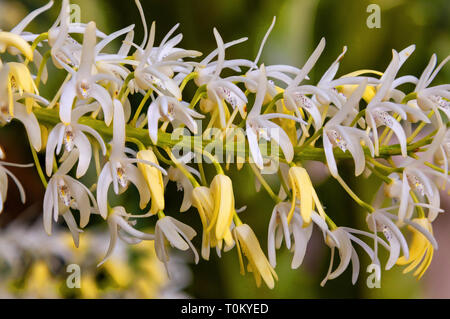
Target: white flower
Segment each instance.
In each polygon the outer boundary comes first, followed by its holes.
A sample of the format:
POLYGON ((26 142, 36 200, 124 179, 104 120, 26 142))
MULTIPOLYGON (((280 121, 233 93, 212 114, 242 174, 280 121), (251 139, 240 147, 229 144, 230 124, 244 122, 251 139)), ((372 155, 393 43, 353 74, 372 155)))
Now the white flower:
MULTIPOLYGON (((333 232, 334 238, 338 240, 336 241, 328 237, 328 244, 331 249, 331 255, 329 269, 327 274, 320 286, 324 286, 329 279, 334 279, 340 276, 346 269, 350 263, 351 260, 352 264, 352 284, 355 284, 359 275, 360 265, 359 259, 357 253, 352 245, 352 241, 361 246, 371 259, 373 264, 379 265, 379 261, 373 250, 363 241, 351 234, 354 231, 359 234, 363 234, 373 239, 374 235, 366 232, 355 230, 345 227, 339 227, 331 231, 333 232), (335 250, 336 246, 338 249, 340 262, 337 268, 332 272, 335 250)), ((379 241, 387 246, 380 238, 379 241)))
MULTIPOLYGON (((184 175, 180 169, 171 166, 168 170, 167 179, 164 180, 166 184, 168 180, 176 182, 178 191, 183 191, 183 198, 182 203, 180 208, 180 212, 185 212, 191 207, 192 203, 192 196, 193 186, 189 179, 184 175)), ((191 173, 199 177, 199 172, 187 165, 181 163, 184 167, 186 169, 191 173)))
POLYGON ((372 156, 374 155, 374 148, 371 140, 365 132, 356 128, 341 125, 349 113, 357 107, 366 87, 367 81, 364 81, 347 100, 340 111, 331 118, 325 125, 323 129, 323 145, 328 167, 332 176, 336 177, 339 175, 334 157, 333 148, 338 146, 343 152, 350 151, 355 163, 355 175, 357 176, 361 174, 365 167, 365 157, 363 148, 361 144, 362 139, 370 151, 372 156))
MULTIPOLYGON (((374 235, 377 236, 377 232, 382 232, 386 239, 389 243, 389 249, 390 253, 388 261, 386 263, 385 269, 388 270, 392 268, 396 263, 400 255, 400 250, 402 250, 405 257, 407 260, 409 257, 409 252, 408 245, 405 238, 402 233, 397 226, 391 220, 389 215, 383 210, 376 210, 367 216, 366 221, 370 230, 374 232, 374 235)), ((375 251, 376 252, 378 240, 376 236, 375 251)))
MULTIPOLYGON (((192 68, 187 62, 183 62, 181 59, 187 57, 195 57, 202 54, 200 52, 175 48, 173 47, 180 42, 182 38, 181 34, 170 40, 169 39, 178 26, 173 27, 161 42, 159 47, 154 47, 155 29, 155 24, 153 21, 150 31, 149 39, 144 51, 143 46, 147 37, 144 38, 144 42, 141 47, 138 47, 135 56, 136 63, 133 63, 136 67, 134 72, 135 76, 135 81, 139 88, 143 90, 147 90, 151 89, 161 95, 166 95, 168 94, 181 101, 181 91, 173 77, 175 71, 179 71, 183 74, 189 73, 192 68)), ((143 22, 145 26, 144 17, 143 22)))
POLYGON ((253 159, 256 165, 261 169, 264 167, 263 158, 259 146, 259 138, 261 137, 269 141, 274 141, 279 145, 283 152, 284 156, 288 162, 292 161, 294 154, 293 146, 288 136, 282 128, 270 120, 276 118, 284 118, 304 122, 293 116, 277 113, 260 114, 267 87, 267 78, 266 80, 264 65, 262 65, 259 71, 258 90, 255 98, 255 102, 246 120, 246 132, 250 150, 253 159))
POLYGON ((380 80, 380 85, 376 93, 367 106, 365 114, 367 124, 373 134, 375 153, 378 157, 379 153, 379 141, 377 127, 382 126, 389 127, 396 135, 401 148, 402 157, 407 157, 407 144, 405 132, 400 124, 389 112, 395 112, 405 121, 407 117, 406 113, 410 113, 427 123, 430 122, 428 118, 418 110, 414 108, 404 104, 389 102, 392 92, 393 87, 399 83, 395 83, 395 76, 406 59, 410 55, 415 47, 411 46, 398 53, 393 49, 393 58, 380 80))
POLYGON ((414 90, 417 94, 417 104, 424 110, 434 110, 436 116, 439 120, 439 126, 443 125, 441 117, 438 110, 440 110, 444 112, 449 119, 450 117, 450 85, 447 84, 430 87, 430 85, 438 73, 446 63, 450 60, 450 56, 448 56, 435 68, 437 59, 436 54, 433 54, 427 66, 423 72, 414 90))
POLYGON ((150 199, 150 192, 147 183, 138 168, 133 163, 141 162, 157 168, 166 174, 165 170, 158 165, 148 161, 140 160, 136 158, 128 158, 125 153, 125 124, 124 113, 122 105, 116 98, 113 102, 114 106, 114 113, 113 136, 111 154, 108 161, 104 166, 99 176, 97 188, 97 199, 101 216, 106 219, 107 215, 107 202, 108 188, 112 182, 114 191, 118 195, 120 190, 125 190, 130 180, 136 187, 140 196, 140 205, 141 209, 145 208, 150 199))
POLYGON ((167 96, 159 96, 149 106, 147 115, 149 135, 153 143, 156 144, 158 136, 158 122, 161 120, 171 122, 174 128, 182 124, 186 125, 194 134, 197 134, 197 124, 194 118, 204 118, 204 116, 189 108, 189 104, 185 102, 177 100, 176 98, 167 96))
POLYGON ((193 245, 191 241, 196 234, 195 230, 189 226, 169 216, 164 216, 157 221, 155 228, 155 248, 158 259, 163 262, 170 277, 170 275, 167 266, 169 260, 169 256, 165 242, 168 241, 171 246, 183 251, 187 250, 190 248, 194 254, 196 264, 199 260, 199 256, 196 249, 193 245))
POLYGON ((321 230, 325 239, 327 235, 333 238, 334 234, 330 232, 326 223, 322 217, 315 212, 312 212, 311 216, 313 223, 310 223, 308 226, 304 225, 303 220, 297 208, 297 214, 294 214, 290 223, 288 225, 287 217, 291 207, 291 203, 287 202, 281 202, 274 207, 269 224, 268 233, 268 256, 270 264, 274 267, 276 266, 276 252, 275 250, 280 248, 284 237, 287 248, 294 252, 294 254, 291 265, 291 269, 296 269, 302 264, 306 251, 307 245, 311 236, 314 222, 321 230), (290 240, 293 235, 294 243, 290 240))
POLYGON ((126 212, 125 208, 121 206, 116 207, 112 208, 107 220, 110 236, 110 240, 108 248, 104 258, 97 266, 98 267, 102 265, 110 257, 113 252, 117 242, 117 237, 119 237, 123 240, 131 244, 136 244, 144 240, 154 240, 155 238, 154 234, 149 234, 139 231, 132 227, 133 223, 128 220, 131 217, 136 217, 131 215, 126 212))
POLYGON ((301 116, 299 108, 303 109, 313 118, 315 129, 319 129, 322 125, 322 117, 316 103, 305 95, 310 94, 316 94, 318 95, 325 94, 325 92, 311 85, 300 85, 314 66, 321 54, 325 46, 325 40, 323 37, 318 45, 303 67, 294 79, 288 85, 283 94, 284 102, 289 111, 294 111, 300 120, 301 116))
MULTIPOLYGON (((84 184, 70 176, 67 175, 74 165, 78 157, 78 150, 74 150, 61 165, 58 170, 49 181, 45 193, 43 203, 43 216, 44 228, 47 234, 51 236, 52 228, 52 216, 56 223, 58 215, 71 214, 70 209, 72 208, 80 211, 80 227, 83 228, 88 224, 91 212, 98 208, 94 197, 91 192, 84 184)), ((67 222, 67 215, 65 218, 67 222)))
POLYGON ((25 191, 22 185, 15 175, 4 166, 21 167, 30 167, 34 164, 19 164, 11 163, 3 161, 5 155, 3 151, 0 146, 0 214, 4 208, 4 203, 6 199, 7 195, 8 185, 8 175, 15 183, 19 191, 20 197, 23 204, 26 199, 25 191))
MULTIPOLYGON (((80 65, 80 61, 82 52, 82 47, 75 39, 70 36, 71 33, 85 33, 87 26, 86 24, 78 23, 72 23, 70 17, 70 5, 69 0, 62 0, 61 9, 60 13, 54 24, 50 29, 48 33, 48 43, 51 47, 51 54, 53 62, 57 68, 64 68, 68 73, 73 73, 72 67, 76 67, 80 65)), ((106 35, 100 31, 96 31, 97 36, 105 39, 106 35)))
POLYGON ((26 67, 21 64, 11 62, 0 67, 0 124, 8 123, 14 118, 20 121, 24 126, 30 141, 34 148, 38 151, 41 149, 41 131, 36 117, 31 111, 33 105, 38 101, 46 106, 49 102, 41 97, 32 93, 31 91, 37 91, 35 88, 34 83, 29 74, 28 71, 23 72, 26 67), (20 85, 20 89, 13 93, 11 86, 12 76, 20 85), (29 83, 20 83, 20 82, 27 82, 31 81, 31 87, 29 83), (23 90, 23 86, 29 87, 27 89, 23 90))
POLYGON ((429 204, 418 203, 414 205, 428 208, 428 218, 431 222, 437 217, 438 213, 442 211, 440 208, 440 199, 439 190, 429 175, 431 170, 424 168, 422 164, 426 161, 432 159, 434 155, 439 149, 445 137, 446 129, 442 127, 436 134, 433 141, 429 146, 426 152, 423 153, 419 159, 415 160, 411 158, 407 159, 399 166, 403 168, 403 172, 401 176, 401 183, 397 176, 393 174, 389 177, 393 179, 393 184, 388 187, 388 196, 399 199, 399 206, 398 217, 401 222, 406 218, 409 218, 412 211, 413 203, 410 196, 410 191, 414 191, 422 199, 426 198, 429 204))
POLYGON ((97 110, 98 105, 96 103, 88 105, 82 105, 76 108, 72 112, 72 124, 66 125, 62 123, 57 124, 50 132, 47 140, 45 162, 47 175, 51 176, 55 149, 57 154, 61 154, 63 144, 66 152, 71 152, 75 147, 79 152, 78 164, 76 176, 78 178, 84 175, 89 167, 92 155, 91 143, 84 133, 86 132, 92 135, 98 142, 104 155, 106 155, 106 147, 104 142, 99 133, 89 126, 77 123, 78 119, 86 113, 97 110))
POLYGON ((95 64, 96 26, 94 22, 90 22, 86 28, 84 36, 83 46, 80 65, 78 71, 72 75, 72 79, 63 86, 60 101, 60 118, 64 124, 70 124, 71 120, 72 106, 75 98, 86 100, 92 98, 98 101, 103 111, 105 122, 108 126, 111 122, 113 113, 112 100, 110 95, 107 90, 96 82, 106 79, 111 80, 110 75, 100 74, 93 74, 93 69, 95 64))
MULTIPOLYGON (((226 114, 224 101, 228 102, 234 109, 237 107, 242 118, 245 118, 247 113, 245 106, 247 103, 247 98, 240 88, 233 82, 244 82, 248 80, 244 77, 240 76, 232 76, 225 78, 221 78, 220 74, 224 67, 232 67, 241 65, 252 66, 254 65, 251 61, 243 60, 238 60, 228 63, 225 60, 225 49, 226 47, 221 37, 216 28, 213 29, 218 48, 217 53, 218 57, 213 69, 211 69, 211 65, 198 70, 198 75, 196 79, 197 86, 206 85, 207 90, 208 100, 213 101, 219 110, 219 119, 222 127, 226 127, 226 114)), ((209 56, 204 60, 208 61, 209 56)), ((203 65, 204 61, 199 64, 203 65)))

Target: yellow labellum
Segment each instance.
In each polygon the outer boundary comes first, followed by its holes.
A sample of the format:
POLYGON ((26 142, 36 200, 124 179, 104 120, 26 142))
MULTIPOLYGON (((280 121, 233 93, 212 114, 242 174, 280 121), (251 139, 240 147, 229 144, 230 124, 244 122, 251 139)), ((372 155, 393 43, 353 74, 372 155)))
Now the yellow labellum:
MULTIPOLYGON (((143 175, 149 187, 152 199, 150 213, 152 215, 156 214, 159 210, 164 210, 165 206, 164 195, 164 185, 161 171, 155 167, 153 167, 147 164, 138 162, 138 167, 143 175)), ((151 162, 159 165, 157 158, 151 149, 148 150, 142 150, 137 153, 137 158, 151 162)))
MULTIPOLYGON (((403 273, 407 273, 411 271, 417 267, 413 275, 419 279, 423 276, 430 264, 433 256, 434 252, 432 245, 424 235, 416 229, 408 225, 408 229, 413 233, 412 240, 411 244, 409 248, 409 258, 408 260, 403 256, 398 259, 397 264, 400 265, 409 265, 404 269, 403 273)), ((418 218, 411 220, 424 228, 432 234, 433 232, 431 224, 427 218, 418 218)))
POLYGON ((269 288, 273 289, 275 284, 275 280, 278 280, 278 276, 273 268, 270 264, 262 250, 258 240, 252 229, 246 224, 242 224, 234 228, 233 232, 236 240, 236 244, 239 258, 241 274, 245 274, 245 270, 242 256, 242 252, 247 258, 249 263, 247 269, 253 273, 258 288, 261 283, 261 277, 269 288))
MULTIPOLYGON (((201 186, 193 189, 192 196, 192 203, 194 207, 196 207, 199 213, 203 228, 202 243, 202 257, 207 260, 209 259, 209 247, 214 247, 219 246, 219 248, 222 248, 222 240, 217 240, 215 236, 211 236, 210 232, 206 229, 211 225, 214 217, 214 210, 215 202, 211 190, 207 187, 201 186)), ((232 247, 234 243, 230 229, 225 229, 224 240, 227 247, 232 247)))
MULTIPOLYGON (((337 90, 342 93, 347 97, 351 96, 354 91, 358 88, 358 85, 343 85, 337 87, 337 90)), ((369 103, 375 95, 376 91, 375 87, 371 86, 366 86, 365 90, 362 97, 367 103, 369 103)))
POLYGON ((232 221, 234 210, 234 195, 233 190, 232 183, 231 179, 227 176, 223 174, 219 174, 214 177, 211 183, 211 189, 212 195, 214 199, 214 211, 212 220, 207 230, 209 232, 215 225, 215 236, 217 240, 224 239, 227 229, 229 230, 232 221))
POLYGON ((313 209, 313 196, 312 192, 313 188, 312 183, 306 170, 302 167, 291 167, 289 170, 289 179, 292 187, 293 195, 293 200, 295 204, 296 197, 299 195, 300 203, 300 212, 303 220, 306 225, 310 224, 311 218, 311 213, 313 209))
POLYGON ((20 36, 16 34, 8 32, 0 32, 0 53, 4 53, 7 48, 7 47, 12 46, 20 50, 29 61, 33 61, 33 52, 31 46, 20 36))
MULTIPOLYGON (((39 94, 38 90, 28 69, 27 66, 21 63, 14 62, 10 62, 8 65, 10 69, 9 77, 9 81, 8 94, 10 94, 9 113, 14 117, 13 110, 14 107, 12 101, 12 90, 11 86, 14 86, 19 92, 19 94, 23 94, 23 92, 34 94, 39 94)), ((29 98, 25 98, 25 103, 28 113, 31 113, 34 102, 33 98, 27 97, 29 98)))

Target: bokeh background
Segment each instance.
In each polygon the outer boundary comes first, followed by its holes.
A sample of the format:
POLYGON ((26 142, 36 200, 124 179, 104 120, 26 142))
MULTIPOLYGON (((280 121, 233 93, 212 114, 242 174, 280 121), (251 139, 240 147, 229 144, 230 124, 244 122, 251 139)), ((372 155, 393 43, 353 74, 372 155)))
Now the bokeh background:
MULTIPOLYGON (((411 44, 416 44, 417 48, 400 72, 419 76, 433 53, 437 53, 439 62, 450 53, 450 2, 446 0, 339 0, 254 0, 142 0, 148 23, 157 20, 157 43, 175 23, 181 22, 180 29, 184 36, 182 46, 208 53, 215 47, 212 27, 217 27, 226 42, 247 35, 248 41, 227 50, 227 57, 253 59, 273 16, 277 16, 277 23, 266 45, 260 62, 268 64, 280 63, 301 66, 323 36, 328 41, 325 50, 310 77, 317 80, 339 53, 344 45, 348 45, 348 51, 341 64, 338 76, 362 68, 383 71, 391 59, 391 49, 400 50, 411 44), (365 23, 369 13, 365 10, 371 2, 381 7, 381 28, 369 29, 365 23)), ((190 268, 189 280, 178 287, 187 295, 197 298, 424 298, 450 298, 450 216, 442 214, 434 224, 436 237, 440 245, 429 269, 421 281, 417 281, 411 274, 402 275, 402 269, 396 266, 388 272, 382 271, 381 289, 368 289, 366 285, 368 258, 357 248, 363 265, 357 284, 352 286, 349 269, 338 279, 329 281, 324 288, 319 285, 327 269, 330 256, 329 249, 324 246, 319 233, 315 230, 302 266, 296 270, 290 270, 291 255, 285 248, 278 251, 278 264, 276 270, 280 279, 274 289, 256 288, 251 273, 244 277, 240 275, 236 250, 226 253, 220 259, 213 253, 210 261, 202 261, 196 266, 190 264, 190 259, 182 259, 190 268)), ((11 185, 5 210, 0 217, 0 243, 5 233, 13 227, 29 227, 41 214, 41 204, 44 190, 34 169, 11 169, 25 185, 28 197, 25 205, 21 205, 16 188, 11 185)), ((109 33, 135 22, 136 40, 139 44, 144 32, 133 0, 79 0, 71 2, 80 5, 82 22, 95 20, 99 29, 109 33)), ((320 198, 338 225, 365 228, 365 213, 358 208, 336 182, 327 177, 325 166, 311 163, 309 167, 320 198)), ((257 194, 250 172, 244 168, 241 172, 230 171, 234 184, 238 207, 247 205, 247 209, 241 217, 253 227, 265 251, 267 227, 273 204, 263 190, 257 194)), ((7 160, 15 162, 33 162, 21 124, 14 123, 0 130, 0 143, 7 152, 7 160)), ((30 11, 46 3, 40 0, 0 0, 0 29, 8 30, 30 11)), ((342 171, 348 182, 363 199, 370 202, 380 182, 375 179, 352 179, 353 165, 351 161, 341 163, 342 171)), ((16 292, 27 288, 23 278, 34 276, 40 261, 38 257, 22 258, 26 269, 12 280, 9 273, 0 271, 2 291, 13 285, 16 292)), ((181 216, 178 212, 182 194, 176 192, 176 186, 171 183, 167 191, 168 204, 167 213, 190 223, 200 232, 201 227, 197 213, 192 209, 181 216)), ((34 32, 43 32, 52 25, 59 11, 59 4, 57 0, 55 6, 32 23, 28 30, 34 32)), ((127 285, 118 285, 114 279, 110 284, 123 291, 113 296, 159 297, 165 294, 127 293, 127 289, 137 289, 127 285)), ((63 73, 53 73, 42 95, 53 93, 63 73)), ((157 278, 166 276, 155 266, 156 275, 145 277, 143 285, 166 281, 157 278)), ((436 83, 450 83, 450 69, 447 64, 436 79, 436 83)), ((46 282, 46 278, 55 278, 54 267, 48 266, 50 261, 44 259, 50 271, 41 281, 46 282)), ((97 270, 103 274, 94 274, 93 280, 105 280, 109 271, 97 270)), ((86 297, 93 296, 80 294, 71 295, 57 289, 57 296, 86 297)), ((442 193, 443 209, 447 210, 449 206, 448 194, 442 193)), ((132 203, 136 196, 131 189, 123 200, 132 203)), ((87 231, 103 231, 95 222, 87 231)), ((44 233, 43 227, 33 226, 33 231, 44 233)), ((107 241, 95 243, 106 250, 107 241)), ((201 235, 193 241, 200 248, 201 235)), ((125 257, 130 264, 136 263, 136 259, 125 257)), ((17 293, 9 296, 23 297, 28 295, 17 293)), ((95 296, 112 296, 99 293, 95 296)), ((52 240, 61 240, 59 235, 52 240)))

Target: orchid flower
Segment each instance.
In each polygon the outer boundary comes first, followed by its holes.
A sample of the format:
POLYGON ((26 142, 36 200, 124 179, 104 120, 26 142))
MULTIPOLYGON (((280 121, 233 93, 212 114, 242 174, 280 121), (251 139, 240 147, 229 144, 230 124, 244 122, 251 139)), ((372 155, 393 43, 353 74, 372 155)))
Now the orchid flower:
POLYGON ((252 229, 246 224, 237 225, 233 230, 233 234, 236 242, 236 246, 238 250, 241 274, 245 274, 245 271, 242 254, 248 259, 248 263, 247 268, 249 272, 253 272, 257 287, 259 287, 261 283, 261 277, 264 281, 269 289, 274 289, 275 280, 279 280, 275 271, 268 261, 261 248, 257 238, 252 229))
MULTIPOLYGON (((189 64, 179 60, 186 57, 195 57, 202 54, 198 51, 177 49, 173 47, 180 42, 182 38, 181 34, 170 40, 169 39, 178 26, 172 28, 162 41, 159 47, 154 47, 155 29, 155 24, 153 21, 150 31, 150 35, 145 49, 139 46, 135 55, 136 67, 134 72, 135 76, 135 81, 139 88, 143 90, 147 90, 151 89, 161 95, 168 95, 172 96, 178 100, 181 100, 181 91, 177 82, 173 79, 174 71, 179 71, 183 73, 189 73, 192 68, 189 64)), ((143 22, 145 25, 145 20, 143 17, 143 22)))
POLYGON ((367 81, 365 80, 354 92, 348 99, 342 107, 342 109, 329 120, 325 125, 323 129, 323 144, 328 167, 332 176, 337 178, 338 172, 334 155, 333 148, 337 146, 345 153, 348 149, 355 161, 355 175, 357 176, 361 174, 365 167, 365 155, 360 141, 363 140, 373 156, 374 152, 374 148, 372 142, 369 137, 365 132, 353 127, 341 125, 351 111, 355 109, 359 109, 359 102, 366 87, 367 81))
POLYGON ((110 79, 109 75, 101 74, 94 74, 92 73, 95 62, 95 56, 96 34, 95 35, 96 26, 94 22, 91 22, 87 25, 84 37, 82 53, 80 65, 78 71, 74 73, 71 80, 63 86, 60 101, 60 119, 67 125, 71 123, 72 106, 75 99, 86 100, 92 98, 96 100, 100 105, 103 111, 105 122, 107 125, 111 124, 113 112, 112 100, 110 95, 107 90, 96 82, 106 79, 110 79))
POLYGON ((311 85, 299 85, 305 78, 314 66, 321 54, 325 46, 325 40, 323 37, 318 45, 301 70, 289 84, 283 94, 284 101, 287 109, 295 112, 300 120, 302 117, 298 108, 304 109, 312 117, 316 131, 322 126, 322 116, 316 104, 311 99, 306 96, 308 94, 315 94, 319 95, 321 94, 326 94, 321 90, 311 85))
POLYGON ((147 115, 148 121, 148 127, 149 135, 153 143, 156 144, 158 137, 158 122, 161 120, 171 122, 174 128, 179 126, 182 124, 186 125, 194 134, 197 134, 197 124, 194 119, 204 118, 204 116, 189 108, 189 104, 185 102, 177 100, 176 98, 167 96, 159 96, 149 106, 147 115))
POLYGON ((111 154, 108 161, 103 167, 98 180, 97 193, 97 197, 100 214, 105 220, 107 216, 107 200, 108 190, 111 183, 113 184, 113 188, 116 195, 121 191, 126 189, 130 181, 136 186, 140 196, 140 206, 142 210, 146 206, 150 199, 150 192, 145 179, 137 167, 133 163, 141 162, 157 168, 166 174, 166 171, 158 165, 152 162, 136 158, 128 158, 125 153, 125 124, 123 108, 119 100, 115 99, 113 102, 114 106, 114 110, 113 139, 111 145, 111 154))
POLYGON ((407 144, 405 132, 399 122, 388 112, 396 112, 402 119, 406 120, 408 112, 427 123, 431 122, 426 116, 416 109, 403 104, 394 103, 388 101, 391 95, 392 88, 399 83, 395 83, 395 77, 400 68, 407 58, 414 51, 414 46, 410 46, 398 53, 397 51, 393 50, 393 58, 380 80, 380 85, 375 95, 367 106, 366 109, 366 122, 373 135, 375 154, 379 156, 379 141, 377 128, 380 126, 385 126, 391 129, 396 135, 400 145, 403 158, 407 156, 407 144))
MULTIPOLYGON (((246 78, 239 76, 232 76, 225 78, 221 78, 220 74, 224 67, 242 65, 253 66, 252 62, 239 60, 235 61, 231 64, 227 64, 225 60, 225 45, 222 38, 215 27, 213 31, 218 46, 217 53, 218 58, 213 73, 205 75, 200 72, 196 79, 196 84, 200 86, 202 85, 206 85, 208 100, 213 101, 218 109, 220 123, 222 127, 226 127, 226 114, 225 110, 226 106, 223 101, 228 102, 234 109, 237 108, 242 118, 245 118, 247 113, 245 106, 247 103, 247 98, 240 88, 232 82, 245 82, 246 78)), ((214 55, 211 54, 204 60, 208 60, 210 56, 216 56, 214 51, 214 55)))
MULTIPOLYGON (((441 128, 436 134, 434 139, 429 147, 421 156, 418 160, 414 160, 411 158, 404 160, 400 167, 403 167, 403 171, 400 182, 399 178, 394 175, 390 175, 394 183, 390 188, 390 196, 398 199, 400 207, 399 206, 398 217, 401 222, 408 217, 408 207, 411 207, 412 203, 410 196, 410 191, 416 192, 421 198, 425 198, 428 200, 428 204, 414 204, 428 208, 428 217, 430 221, 433 221, 442 210, 440 208, 440 201, 439 190, 438 188, 430 177, 427 170, 422 167, 424 162, 433 158, 435 154, 439 151, 441 145, 444 140, 446 131, 445 128, 441 128)), ((443 177, 448 178, 448 176, 443 177)))
MULTIPOLYGON (((330 265, 326 276, 321 283, 322 288, 328 280, 337 278, 344 272, 350 263, 351 260, 352 264, 352 284, 355 284, 359 275, 360 268, 360 264, 358 256, 352 244, 352 241, 361 246, 371 259, 373 263, 379 265, 379 261, 373 249, 372 249, 363 241, 352 234, 355 230, 345 227, 339 227, 331 231, 337 240, 337 243, 333 240, 328 240, 328 244, 331 249, 330 265), (335 250, 338 243, 339 245, 338 250, 340 259, 340 263, 336 269, 332 272, 335 250)), ((368 233, 356 230, 356 234, 363 234, 369 237, 373 237, 373 234, 368 233)), ((382 239, 377 239, 386 247, 388 246, 382 239)))
MULTIPOLYGON (((73 73, 72 68, 80 65, 82 52, 82 47, 75 39, 70 36, 71 33, 79 33, 84 34, 87 28, 87 24, 77 23, 72 23, 70 20, 70 5, 69 0, 62 0, 61 9, 60 13, 54 24, 50 29, 48 33, 48 43, 51 47, 51 53, 52 59, 56 67, 63 68, 70 73, 73 73)), ((106 35, 102 32, 95 30, 96 35, 102 38, 106 38, 106 35)))
POLYGON ((79 106, 72 111, 72 124, 66 125, 62 123, 57 124, 50 132, 47 140, 45 162, 46 172, 49 177, 52 173, 52 169, 54 158, 55 148, 57 154, 61 154, 63 144, 66 152, 71 152, 75 147, 79 152, 78 165, 76 175, 79 178, 84 175, 89 167, 92 155, 91 143, 84 133, 85 132, 93 136, 97 141, 101 148, 104 156, 106 153, 106 147, 104 142, 99 133, 89 126, 77 123, 80 117, 87 113, 98 109, 98 105, 94 103, 89 105, 83 105, 79 106))
POLYGON ((170 216, 164 216, 157 221, 155 228, 155 248, 158 259, 163 262, 169 276, 170 274, 167 265, 169 260, 169 256, 165 242, 168 241, 172 247, 185 251, 191 249, 194 254, 195 263, 198 263, 199 257, 196 249, 191 242, 192 238, 196 236, 196 233, 194 229, 170 216))
POLYGON ((128 242, 133 242, 131 243, 136 244, 144 240, 155 240, 155 235, 142 232, 132 227, 133 223, 128 220, 129 218, 134 216, 127 213, 124 207, 120 206, 115 206, 117 207, 112 208, 110 213, 107 218, 107 221, 110 235, 110 239, 108 248, 104 258, 97 266, 98 267, 105 263, 111 255, 115 249, 118 237, 128 242))
POLYGON ((44 212, 43 217, 44 227, 47 234, 51 236, 52 228, 52 218, 56 223, 59 215, 67 213, 71 215, 70 208, 80 210, 80 227, 83 228, 88 224, 92 210, 97 208, 96 200, 91 192, 84 184, 70 176, 68 174, 74 165, 78 157, 78 150, 74 150, 61 165, 58 170, 49 181, 44 195, 43 208, 44 212))
POLYGON ((4 166, 19 167, 30 167, 34 164, 21 164, 11 163, 3 161, 5 157, 4 151, 0 148, 0 214, 4 208, 4 203, 6 199, 7 195, 8 187, 8 176, 14 181, 19 191, 21 202, 25 203, 26 198, 25 191, 22 185, 15 175, 9 170, 4 166))
POLYGON ((256 165, 261 169, 264 167, 263 158, 259 146, 259 138, 262 137, 268 141, 274 141, 280 146, 287 161, 291 162, 294 155, 293 147, 288 135, 286 133, 282 128, 270 120, 276 118, 283 118, 303 122, 295 117, 285 114, 276 113, 260 114, 267 87, 264 64, 259 71, 258 88, 254 104, 246 120, 246 132, 250 150, 253 159, 256 165))
POLYGON ((437 59, 436 54, 433 54, 427 66, 423 72, 414 90, 417 94, 417 104, 424 110, 434 110, 435 115, 439 120, 439 126, 443 125, 438 109, 446 114, 447 118, 450 118, 450 85, 441 85, 430 87, 430 85, 438 73, 450 59, 449 55, 435 68, 437 59))
MULTIPOLYGON (((178 192, 179 191, 183 191, 183 198, 182 203, 180 208, 180 212, 185 212, 191 207, 192 203, 192 194, 193 188, 192 184, 186 176, 182 173, 180 169, 173 167, 169 167, 166 182, 166 184, 168 180, 176 182, 178 192)), ((196 176, 200 174, 187 165, 182 164, 189 172, 195 172, 196 176)))
MULTIPOLYGON (((292 204, 288 202, 283 202, 276 204, 273 210, 268 229, 268 256, 270 264, 274 267, 276 266, 276 249, 280 248, 284 237, 286 248, 294 252, 294 255, 291 264, 291 269, 296 269, 302 264, 306 251, 307 246, 312 233, 313 225, 311 222, 307 227, 304 223, 297 208, 297 214, 294 214, 290 224, 287 221, 288 215, 292 204), (293 238, 294 242, 292 242, 291 235, 293 238)), ((319 227, 323 234, 325 240, 326 236, 335 237, 329 229, 325 221, 320 215, 315 212, 311 212, 312 222, 319 227)))

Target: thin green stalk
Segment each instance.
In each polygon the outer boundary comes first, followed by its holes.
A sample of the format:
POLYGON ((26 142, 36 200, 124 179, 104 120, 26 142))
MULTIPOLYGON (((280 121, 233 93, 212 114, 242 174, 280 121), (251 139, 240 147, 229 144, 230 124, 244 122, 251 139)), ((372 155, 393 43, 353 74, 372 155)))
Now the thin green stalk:
POLYGON ((151 95, 153 91, 154 90, 149 89, 141 101, 130 123, 131 126, 136 126, 136 123, 142 110, 145 105, 145 104, 151 95))

